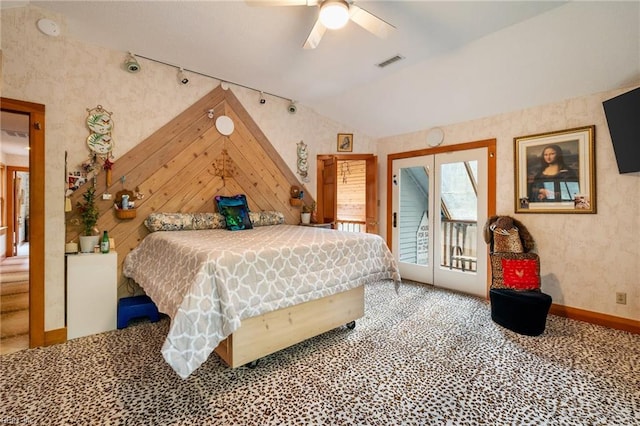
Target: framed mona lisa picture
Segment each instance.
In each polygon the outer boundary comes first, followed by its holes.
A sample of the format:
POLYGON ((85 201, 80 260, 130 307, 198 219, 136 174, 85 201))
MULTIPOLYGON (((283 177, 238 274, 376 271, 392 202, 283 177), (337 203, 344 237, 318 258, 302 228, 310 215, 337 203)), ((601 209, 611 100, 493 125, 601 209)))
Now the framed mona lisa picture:
POLYGON ((584 127, 514 138, 515 170, 515 213, 596 213, 596 188, 594 143, 595 133, 595 125, 584 127))

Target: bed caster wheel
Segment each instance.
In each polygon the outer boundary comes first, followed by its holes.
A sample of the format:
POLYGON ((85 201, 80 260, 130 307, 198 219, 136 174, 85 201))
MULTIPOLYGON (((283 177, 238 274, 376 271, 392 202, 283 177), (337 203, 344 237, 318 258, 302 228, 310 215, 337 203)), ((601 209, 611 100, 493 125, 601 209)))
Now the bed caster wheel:
POLYGON ((347 322, 346 327, 351 330, 355 329, 356 325, 356 322, 354 321, 352 321, 348 323, 347 322))
POLYGON ((259 362, 259 359, 252 361, 244 365, 247 367, 251 369, 255 369, 257 366, 259 362))

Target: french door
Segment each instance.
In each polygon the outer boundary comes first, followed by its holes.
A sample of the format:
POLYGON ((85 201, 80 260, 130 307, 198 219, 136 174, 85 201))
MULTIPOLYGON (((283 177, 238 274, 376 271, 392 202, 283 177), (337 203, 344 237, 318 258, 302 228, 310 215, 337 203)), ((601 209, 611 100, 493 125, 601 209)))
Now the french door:
POLYGON ((482 228, 488 216, 488 147, 482 147, 392 160, 392 247, 403 278, 486 297, 487 266, 486 245, 482 236, 482 228))

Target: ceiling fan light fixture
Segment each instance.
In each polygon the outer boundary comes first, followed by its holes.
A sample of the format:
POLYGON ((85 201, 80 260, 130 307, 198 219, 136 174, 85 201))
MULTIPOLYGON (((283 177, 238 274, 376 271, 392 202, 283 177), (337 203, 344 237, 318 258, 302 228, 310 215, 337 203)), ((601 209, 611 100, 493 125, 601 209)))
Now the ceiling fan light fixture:
POLYGON ((339 29, 345 26, 349 19, 349 8, 347 2, 343 0, 325 0, 320 7, 319 18, 321 22, 326 28, 333 29, 339 29))

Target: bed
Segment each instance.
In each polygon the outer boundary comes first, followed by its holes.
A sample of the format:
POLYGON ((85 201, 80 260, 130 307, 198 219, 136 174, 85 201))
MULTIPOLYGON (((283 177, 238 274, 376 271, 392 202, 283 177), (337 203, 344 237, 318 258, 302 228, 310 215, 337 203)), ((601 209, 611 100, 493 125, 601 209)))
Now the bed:
POLYGON ((170 329, 162 349, 164 358, 180 377, 187 378, 215 351, 225 363, 234 368, 254 361, 264 356, 362 317, 364 313, 364 284, 383 279, 400 280, 397 265, 383 239, 379 235, 336 231, 319 228, 278 224, 239 231, 216 229, 165 231, 151 232, 125 259, 122 272, 141 286, 162 312, 171 318, 170 329))

